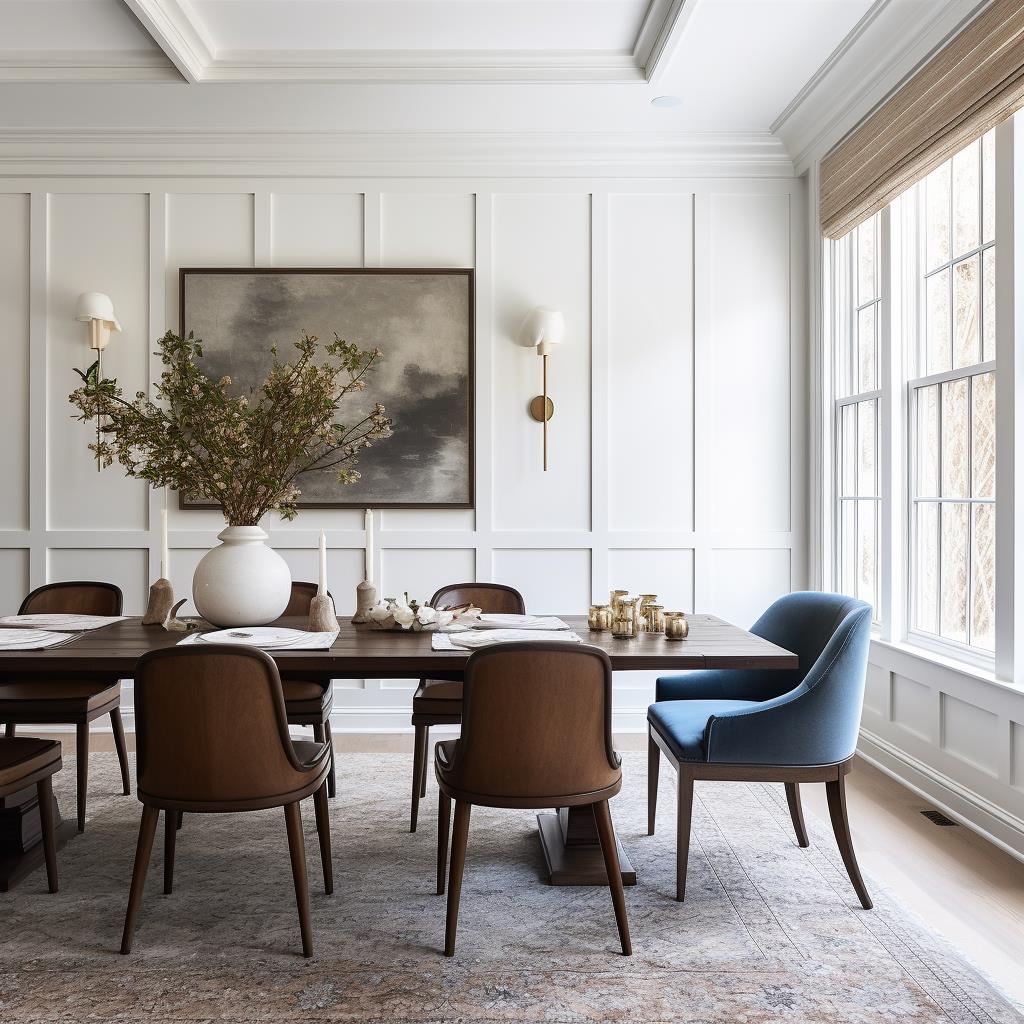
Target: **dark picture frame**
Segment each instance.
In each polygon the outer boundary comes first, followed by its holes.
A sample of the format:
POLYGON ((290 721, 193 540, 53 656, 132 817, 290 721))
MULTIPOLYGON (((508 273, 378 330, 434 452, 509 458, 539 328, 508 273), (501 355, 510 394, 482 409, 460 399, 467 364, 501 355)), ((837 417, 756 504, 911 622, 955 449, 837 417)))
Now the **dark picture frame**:
MULTIPOLYGON (((371 492, 374 469, 379 478, 396 483, 401 480, 401 468, 387 470, 388 447, 394 438, 381 441, 371 449, 360 452, 357 468, 366 475, 353 485, 334 484, 340 496, 326 500, 321 496, 297 502, 299 509, 436 509, 440 508, 471 509, 475 507, 475 277, 473 268, 183 267, 179 269, 179 329, 183 335, 192 330, 204 340, 204 361, 213 366, 218 377, 224 371, 243 386, 263 380, 247 380, 242 359, 233 360, 234 351, 227 331, 214 331, 214 336, 203 337, 201 316, 188 308, 189 284, 206 285, 205 302, 211 303, 217 281, 247 277, 249 288, 274 276, 287 279, 303 275, 314 279, 329 276, 349 278, 396 278, 408 286, 396 288, 396 310, 404 299, 411 301, 418 295, 428 295, 429 282, 417 289, 420 278, 437 277, 439 294, 449 295, 460 292, 453 278, 465 279, 465 325, 450 318, 444 323, 447 335, 458 334, 465 344, 465 359, 453 348, 447 353, 451 361, 463 369, 441 385, 459 383, 455 418, 444 417, 443 431, 457 425, 462 437, 448 440, 460 471, 458 487, 452 485, 450 494, 442 499, 414 500, 412 495, 386 498, 371 492), (416 277, 416 283, 403 280, 416 277), (200 283, 199 277, 211 279, 200 283)), ((367 338, 346 334, 344 309, 339 309, 336 322, 319 328, 299 322, 303 315, 297 311, 291 335, 265 339, 277 342, 281 352, 305 330, 323 335, 326 330, 337 330, 340 336, 365 348, 382 347, 385 359, 403 359, 384 328, 367 338)), ((436 436, 425 431, 421 453, 416 451, 414 432, 402 437, 402 415, 389 404, 387 395, 375 393, 372 381, 366 395, 370 401, 383 401, 390 416, 396 412, 394 457, 413 464, 434 454, 428 448, 436 442, 436 436)), ((188 500, 179 493, 180 509, 216 509, 216 503, 188 500)), ((428 370, 412 362, 401 363, 406 376, 413 380, 428 370)), ((288 299, 288 289, 276 281, 278 306, 288 299)), ((444 302, 428 304, 433 315, 443 316, 444 302)), ((227 286, 234 291, 231 301, 238 306, 238 280, 227 286)), ((406 395, 407 408, 416 402, 413 396, 406 395)), ((254 318, 250 329, 259 332, 259 322, 254 318)), ((377 288, 376 301, 381 299, 377 288)))

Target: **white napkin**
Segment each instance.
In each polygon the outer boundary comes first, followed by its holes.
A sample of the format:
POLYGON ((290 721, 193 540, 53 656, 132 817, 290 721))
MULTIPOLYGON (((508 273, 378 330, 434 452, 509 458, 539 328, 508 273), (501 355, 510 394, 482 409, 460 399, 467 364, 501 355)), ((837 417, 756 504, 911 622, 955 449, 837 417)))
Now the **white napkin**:
POLYGON ((433 651, 451 651, 479 649, 497 644, 521 641, 553 641, 575 643, 583 642, 578 635, 570 631, 557 631, 491 629, 478 632, 474 631, 456 634, 432 634, 431 645, 433 651))
POLYGON ((94 630, 124 620, 128 616, 105 616, 63 613, 11 615, 0 617, 0 626, 15 627, 29 627, 37 629, 51 629, 76 632, 94 630))
MULTIPOLYGON (((322 632, 313 632, 294 630, 296 635, 285 644, 275 643, 264 647, 259 641, 257 637, 253 637, 252 642, 239 642, 237 646, 244 647, 248 646, 264 649, 269 653, 285 650, 329 650, 338 635, 338 631, 322 632)), ((209 645, 212 641, 206 640, 204 633, 191 633, 178 642, 178 645, 209 645)))
POLYGON ((510 614, 483 614, 479 619, 470 621, 471 628, 481 630, 505 629, 522 630, 541 630, 545 631, 568 630, 570 626, 562 620, 553 616, 541 616, 510 614))
POLYGON ((75 638, 75 634, 53 632, 20 628, 16 629, 0 629, 0 652, 7 651, 26 651, 47 649, 70 641, 75 638))

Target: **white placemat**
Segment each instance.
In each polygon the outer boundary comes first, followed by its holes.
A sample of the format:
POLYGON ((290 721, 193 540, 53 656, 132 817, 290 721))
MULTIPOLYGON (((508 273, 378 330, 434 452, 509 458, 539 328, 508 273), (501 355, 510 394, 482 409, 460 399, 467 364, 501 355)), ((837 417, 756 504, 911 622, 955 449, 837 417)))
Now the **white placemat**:
MULTIPOLYGON (((246 642, 240 637, 237 641, 237 645, 242 647, 249 646, 264 649, 269 653, 281 651, 308 650, 326 650, 330 648, 338 635, 338 631, 324 632, 310 632, 296 630, 294 639, 286 644, 275 643, 274 645, 263 648, 259 642, 257 637, 253 637, 251 642, 246 642)), ((189 634, 177 643, 180 645, 209 645, 217 642, 204 639, 207 634, 195 632, 189 634)))
POLYGON ((39 630, 0 628, 0 652, 7 651, 26 651, 47 649, 72 641, 78 634, 54 632, 39 630))
POLYGON ((568 630, 570 626, 562 620, 553 616, 543 616, 508 614, 482 614, 479 619, 469 620, 470 627, 477 630, 485 630, 504 629, 553 631, 568 630))
POLYGON ((467 651, 504 643, 528 641, 538 642, 553 641, 573 643, 582 642, 580 637, 572 631, 507 630, 491 629, 481 631, 455 634, 433 633, 431 637, 431 646, 433 651, 467 651))
POLYGON ((104 616, 80 614, 50 613, 48 614, 33 614, 0 616, 0 626, 11 627, 60 630, 66 632, 73 632, 94 630, 128 618, 127 616, 104 616))

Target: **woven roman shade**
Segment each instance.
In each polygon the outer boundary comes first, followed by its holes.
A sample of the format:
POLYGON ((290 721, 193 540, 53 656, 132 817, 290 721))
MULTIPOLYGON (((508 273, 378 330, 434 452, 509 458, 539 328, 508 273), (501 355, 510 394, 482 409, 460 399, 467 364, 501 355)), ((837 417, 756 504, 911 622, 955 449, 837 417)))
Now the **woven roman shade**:
POLYGON ((822 160, 820 178, 820 219, 823 235, 837 239, 883 207, 946 160, 1024 105, 1024 0, 995 0, 987 7, 822 160))

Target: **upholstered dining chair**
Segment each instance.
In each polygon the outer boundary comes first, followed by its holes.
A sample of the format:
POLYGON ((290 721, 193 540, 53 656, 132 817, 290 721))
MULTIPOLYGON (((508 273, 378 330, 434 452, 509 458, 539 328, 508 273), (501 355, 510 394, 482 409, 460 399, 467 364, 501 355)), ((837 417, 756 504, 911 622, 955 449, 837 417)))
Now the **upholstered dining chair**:
POLYGON ((44 855, 49 893, 58 892, 58 883, 52 777, 62 767, 61 746, 55 741, 26 737, 22 738, 7 738, 0 740, 0 798, 10 796, 32 786, 36 786, 44 855))
POLYGON ((871 607, 859 600, 831 593, 797 592, 776 600, 751 628, 752 632, 798 655, 799 667, 789 670, 705 670, 657 679, 655 703, 649 707, 648 835, 654 835, 660 756, 663 752, 678 773, 676 900, 684 900, 695 780, 783 782, 799 846, 809 846, 799 794, 799 783, 824 782, 832 825, 845 868, 864 909, 873 907, 856 862, 847 813, 844 779, 852 767, 862 711, 871 619, 871 607))
MULTIPOLYGON (((70 678, 0 683, 0 720, 6 723, 5 736, 14 738, 17 724, 74 724, 76 728, 77 820, 79 833, 85 829, 88 780, 90 722, 109 713, 119 763, 124 795, 130 794, 130 780, 126 744, 120 708, 120 681, 116 679, 70 678)), ((111 583, 87 581, 48 583, 31 592, 21 604, 19 614, 81 614, 116 616, 122 613, 123 600, 121 590, 111 583)))
POLYGON ((326 744, 291 740, 277 665, 267 654, 259 650, 211 644, 203 648, 175 647, 148 652, 138 661, 135 678, 135 710, 137 745, 137 792, 143 807, 121 949, 122 954, 130 953, 160 810, 165 817, 164 893, 172 892, 178 812, 218 813, 284 807, 304 957, 312 957, 313 945, 300 801, 313 796, 326 893, 333 893, 333 878, 326 783, 331 761, 326 744))
MULTIPOLYGON (((423 678, 414 694, 412 719, 415 735, 410 832, 416 832, 420 799, 426 794, 430 728, 435 725, 459 724, 461 720, 463 685, 462 681, 427 680, 423 678)), ((525 603, 520 593, 512 587, 493 583, 462 583, 448 585, 438 590, 431 599, 430 607, 455 607, 471 603, 487 614, 525 614, 525 603)))
POLYGON ((613 749, 611 735, 612 669, 608 656, 599 648, 562 642, 506 643, 472 653, 466 664, 461 738, 436 744, 435 771, 439 786, 437 892, 443 894, 452 799, 455 803, 446 921, 445 956, 454 956, 461 890, 472 806, 535 808, 593 806, 622 950, 627 957, 632 951, 616 842, 608 801, 621 790, 621 758, 613 749))
MULTIPOLYGON (((331 762, 328 784, 329 796, 333 798, 336 793, 336 776, 330 718, 333 707, 333 683, 298 680, 282 680, 282 686, 289 724, 311 726, 315 741, 326 744, 330 750, 331 762)), ((283 616, 308 616, 311 603, 319 588, 316 583, 292 581, 289 603, 283 616)))

